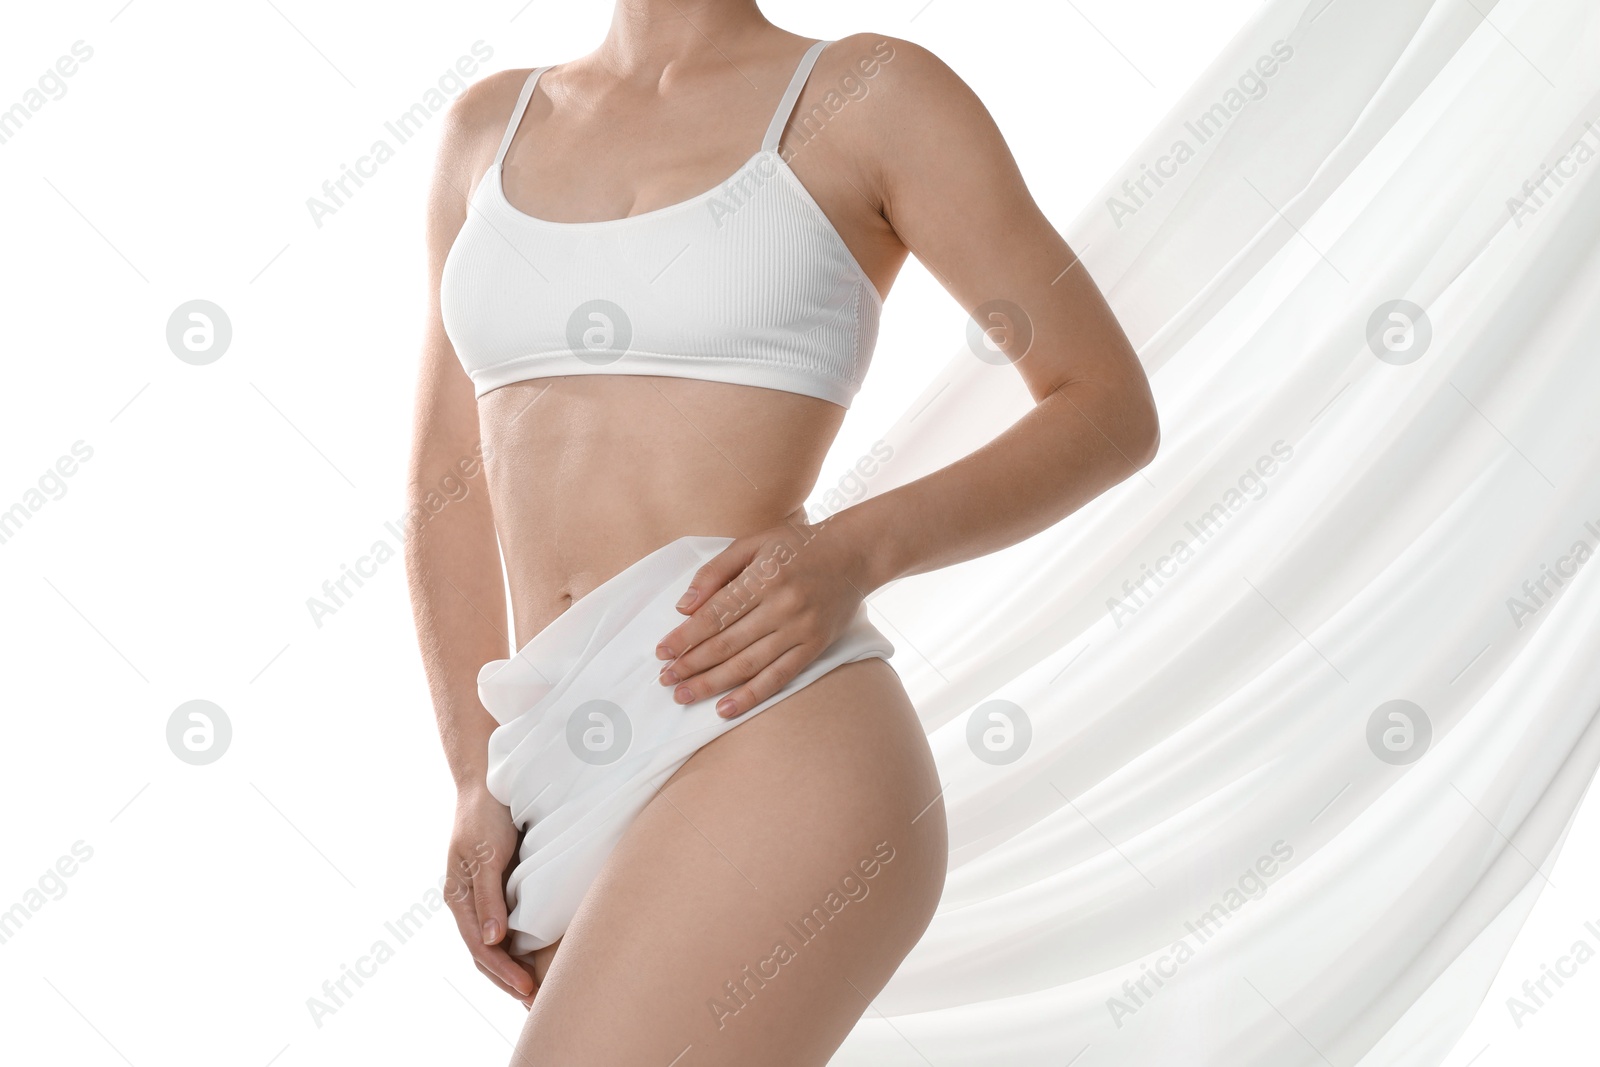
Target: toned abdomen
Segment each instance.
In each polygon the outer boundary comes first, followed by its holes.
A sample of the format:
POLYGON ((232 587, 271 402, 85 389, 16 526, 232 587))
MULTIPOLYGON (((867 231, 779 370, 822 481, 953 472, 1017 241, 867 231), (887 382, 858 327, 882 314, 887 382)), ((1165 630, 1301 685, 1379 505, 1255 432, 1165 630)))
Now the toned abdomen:
POLYGON ((841 407, 815 398, 773 390, 686 379, 614 375, 532 379, 488 392, 479 401, 479 416, 491 500, 507 573, 519 646, 576 599, 651 551, 683 535, 743 536, 798 516, 845 412, 841 407))

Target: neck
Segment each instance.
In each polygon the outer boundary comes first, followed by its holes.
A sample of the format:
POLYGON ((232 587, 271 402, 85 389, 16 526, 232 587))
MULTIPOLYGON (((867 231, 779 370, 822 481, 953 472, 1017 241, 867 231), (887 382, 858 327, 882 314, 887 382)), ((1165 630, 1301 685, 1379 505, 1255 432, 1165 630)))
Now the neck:
POLYGON ((610 69, 624 75, 635 73, 662 75, 669 66, 704 61, 708 56, 723 64, 727 61, 718 51, 772 26, 761 13, 755 0, 617 0, 610 28, 595 55, 610 69))

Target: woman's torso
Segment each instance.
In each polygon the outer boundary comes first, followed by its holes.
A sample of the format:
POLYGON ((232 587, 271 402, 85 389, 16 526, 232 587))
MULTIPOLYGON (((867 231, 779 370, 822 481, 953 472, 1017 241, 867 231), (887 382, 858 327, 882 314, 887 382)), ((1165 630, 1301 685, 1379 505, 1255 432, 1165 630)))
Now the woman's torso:
POLYGON ((508 577, 518 646, 585 593, 656 548, 684 535, 742 536, 798 516, 844 413, 826 401, 772 390, 685 379, 619 375, 549 378, 512 384, 487 393, 478 404, 490 498, 508 577))
MULTIPOLYGON (((480 395, 478 409, 492 507, 507 571, 518 644, 527 640, 574 600, 657 547, 685 535, 741 536, 799 516, 846 409, 814 395, 697 378, 607 373, 540 377, 495 387, 480 395)), ((543 75, 499 171, 503 206, 555 225, 623 219, 671 207, 715 187, 748 160, 807 41, 775 30, 775 37, 739 60, 732 81, 711 71, 687 75, 653 95, 581 71, 543 75)), ((864 169, 851 156, 852 132, 840 116, 832 136, 811 137, 799 151, 792 135, 782 142, 791 169, 831 226, 831 233, 879 294, 886 289, 906 254, 864 193, 864 169)), ((853 57, 824 50, 799 100, 803 113, 853 57)), ((625 244, 629 226, 602 226, 625 244)))

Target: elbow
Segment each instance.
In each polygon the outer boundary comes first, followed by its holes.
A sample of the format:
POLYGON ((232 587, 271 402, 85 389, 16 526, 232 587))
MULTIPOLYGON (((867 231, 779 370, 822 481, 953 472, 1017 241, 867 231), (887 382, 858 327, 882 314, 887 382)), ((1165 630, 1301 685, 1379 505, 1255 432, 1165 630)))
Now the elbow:
POLYGON ((1136 471, 1148 466, 1155 458, 1159 450, 1160 442, 1160 427, 1159 416, 1152 399, 1142 405, 1137 415, 1133 418, 1129 433, 1130 445, 1128 455, 1136 471))
POLYGON ((1159 449, 1161 436, 1159 414, 1148 382, 1141 373, 1115 382, 1084 380, 1071 381, 1050 391, 1046 401, 1063 394, 1069 407, 1062 413, 1087 423, 1092 429, 1090 440, 1097 440, 1105 446, 1103 463, 1116 469, 1116 480, 1130 477, 1154 461, 1159 449))
POLYGON ((1160 424, 1157 409, 1148 387, 1141 384, 1099 389, 1097 409, 1085 404, 1083 413, 1098 430, 1107 445, 1106 462, 1117 469, 1118 480, 1131 476, 1150 464, 1156 456, 1160 445, 1160 424))

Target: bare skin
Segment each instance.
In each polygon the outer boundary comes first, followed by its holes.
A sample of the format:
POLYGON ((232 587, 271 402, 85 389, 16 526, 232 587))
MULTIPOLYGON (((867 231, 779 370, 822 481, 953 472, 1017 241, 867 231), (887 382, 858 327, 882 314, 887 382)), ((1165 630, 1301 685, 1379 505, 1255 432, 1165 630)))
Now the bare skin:
MULTIPOLYGON (((498 388, 477 401, 439 320, 440 269, 498 144, 527 71, 506 71, 477 83, 452 107, 428 208, 430 295, 410 479, 415 506, 432 515, 407 542, 418 634, 459 803, 448 862, 472 891, 451 906, 480 971, 531 1007, 514 1062, 533 1064, 824 1064, 925 929, 942 892, 947 841, 939 784, 926 739, 895 672, 881 659, 842 666, 694 754, 631 825, 560 943, 523 958, 507 955, 503 875, 515 862, 517 829, 483 785, 491 720, 475 696, 478 667, 520 645, 600 582, 678 536, 707 533, 736 539, 691 582, 683 625, 661 636, 662 680, 685 701, 725 695, 736 716, 779 688, 834 640, 869 593, 890 581, 995 551, 1052 525, 1152 459, 1159 433, 1148 386, 1133 351, 1084 269, 1035 205, 994 122, 969 89, 933 55, 906 41, 860 33, 822 51, 781 151, 881 294, 913 252, 969 312, 997 297, 1021 306, 1032 324, 1032 345, 1014 365, 1037 404, 994 442, 943 470, 808 525, 802 507, 845 412, 826 401, 780 391, 684 379, 614 375, 538 379, 498 388), (785 932, 851 874, 870 888, 810 941, 785 932), (784 545, 799 550, 740 612, 731 612, 725 585, 784 545), (450 475, 465 477, 466 493, 440 510, 428 497, 450 475), (850 99, 822 124, 803 125, 832 92, 850 99), (781 939, 795 958, 761 972, 781 939), (504 632, 508 585, 515 632, 504 632)), ((771 26, 750 0, 619 0, 611 29, 596 52, 545 73, 505 161, 505 194, 523 212, 560 223, 622 218, 676 203, 718 185, 752 155, 808 40, 771 26)))

